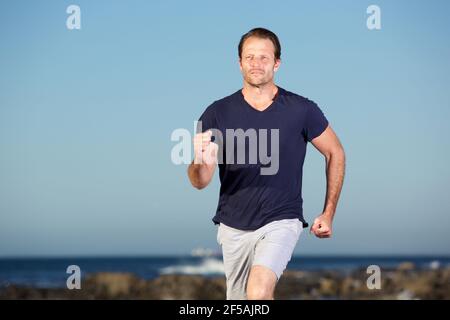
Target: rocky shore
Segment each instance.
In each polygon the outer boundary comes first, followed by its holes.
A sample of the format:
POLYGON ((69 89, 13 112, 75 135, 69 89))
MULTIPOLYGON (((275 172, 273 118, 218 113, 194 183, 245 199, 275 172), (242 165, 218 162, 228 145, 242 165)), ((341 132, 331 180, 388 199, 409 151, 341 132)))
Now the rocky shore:
MULTIPOLYGON (((275 298, 288 300, 293 299, 450 299, 450 267, 442 268, 419 270, 411 263, 405 262, 395 269, 381 270, 381 289, 369 289, 366 283, 370 275, 365 270, 355 270, 350 272, 334 271, 298 271, 286 270, 279 282, 275 294, 275 298)), ((130 273, 105 273, 88 274, 82 281, 82 286, 81 290, 31 288, 12 285, 0 287, 0 299, 225 299, 225 280, 224 276, 216 277, 206 277, 194 275, 162 275, 157 278, 149 280, 141 279, 130 273)))

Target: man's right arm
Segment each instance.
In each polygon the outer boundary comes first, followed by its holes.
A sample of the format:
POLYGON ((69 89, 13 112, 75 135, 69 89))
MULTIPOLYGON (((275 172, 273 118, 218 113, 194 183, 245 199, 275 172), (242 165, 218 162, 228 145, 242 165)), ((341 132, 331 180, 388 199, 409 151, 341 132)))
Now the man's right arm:
POLYGON ((192 185, 199 190, 205 188, 210 182, 214 174, 217 163, 218 144, 211 142, 212 131, 207 131, 203 133, 196 134, 193 140, 194 148, 194 159, 188 168, 188 176, 192 185))
POLYGON ((188 174, 191 184, 196 188, 200 190, 206 187, 211 181, 214 174, 216 165, 209 165, 205 163, 201 164, 194 164, 195 160, 193 160, 188 169, 188 174))

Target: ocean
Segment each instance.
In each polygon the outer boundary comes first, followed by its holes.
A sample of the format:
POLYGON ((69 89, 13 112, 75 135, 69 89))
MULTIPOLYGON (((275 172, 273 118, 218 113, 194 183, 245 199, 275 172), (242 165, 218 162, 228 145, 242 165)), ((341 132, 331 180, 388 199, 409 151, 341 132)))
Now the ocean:
MULTIPOLYGON (((66 281, 70 274, 66 273, 67 267, 71 265, 76 265, 80 267, 82 278, 89 274, 99 272, 130 272, 143 279, 152 279, 164 274, 196 274, 208 277, 224 275, 223 270, 222 256, 208 256, 204 257, 190 256, 159 257, 154 256, 148 257, 81 257, 59 258, 0 258, 0 286, 17 285, 41 288, 61 288, 66 286, 66 281)), ((286 269, 293 270, 322 271, 326 270, 349 271, 362 268, 366 269, 370 265, 377 265, 381 268, 394 268, 403 262, 413 262, 418 269, 446 267, 450 266, 450 257, 430 256, 408 256, 394 257, 372 256, 341 256, 337 257, 323 256, 293 256, 286 269)))

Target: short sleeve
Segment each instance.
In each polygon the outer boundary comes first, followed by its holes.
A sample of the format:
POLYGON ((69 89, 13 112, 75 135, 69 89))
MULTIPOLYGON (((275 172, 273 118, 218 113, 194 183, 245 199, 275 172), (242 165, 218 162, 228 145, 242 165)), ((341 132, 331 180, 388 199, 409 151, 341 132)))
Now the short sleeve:
POLYGON ((319 136, 320 134, 324 132, 328 125, 328 121, 323 112, 316 103, 310 101, 307 104, 307 109, 305 123, 303 131, 305 139, 310 142, 315 138, 319 136))

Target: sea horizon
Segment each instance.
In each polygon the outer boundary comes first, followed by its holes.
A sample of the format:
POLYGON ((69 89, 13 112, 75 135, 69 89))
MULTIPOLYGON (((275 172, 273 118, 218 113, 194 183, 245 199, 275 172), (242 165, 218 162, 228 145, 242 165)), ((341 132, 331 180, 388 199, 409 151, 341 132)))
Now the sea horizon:
MULTIPOLYGON (((146 254, 122 254, 124 253, 116 254, 90 254, 51 254, 37 255, 33 254, 17 255, 10 255, 0 256, 0 260, 17 259, 62 259, 81 258, 85 259, 96 258, 160 258, 183 257, 193 257, 192 253, 182 253, 178 254, 174 253, 168 254, 154 254, 150 253, 146 254)), ((342 254, 326 253, 324 254, 294 254, 292 258, 367 258, 371 257, 380 258, 408 258, 412 257, 419 258, 431 258, 433 257, 446 258, 450 259, 450 254, 431 254, 427 253, 419 254, 407 254, 409 253, 395 254, 391 253, 387 254, 376 253, 368 254, 357 253, 351 254, 342 254)), ((212 256, 222 255, 214 253, 210 255, 212 256)))
MULTIPOLYGON (((147 280, 154 279, 164 275, 176 274, 197 275, 208 277, 224 276, 222 255, 193 256, 185 253, 185 255, 136 255, 122 256, 114 255, 94 256, 90 255, 80 256, 52 256, 16 257, 0 258, 0 287, 14 285, 47 288, 64 287, 69 276, 66 269, 70 266, 75 265, 81 269, 81 278, 98 273, 130 273, 139 278, 147 280)), ((445 268, 450 267, 450 256, 446 255, 315 255, 294 255, 288 264, 287 270, 297 271, 330 272, 349 272, 357 270, 365 270, 372 265, 377 265, 383 270, 395 269, 407 262, 410 268, 421 270, 445 268)))

